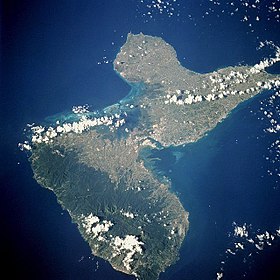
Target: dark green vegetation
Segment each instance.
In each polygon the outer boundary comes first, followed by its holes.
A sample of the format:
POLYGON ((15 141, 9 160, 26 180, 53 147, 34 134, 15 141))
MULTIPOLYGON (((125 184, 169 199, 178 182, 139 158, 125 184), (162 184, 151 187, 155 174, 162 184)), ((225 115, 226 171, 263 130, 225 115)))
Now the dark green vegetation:
MULTIPOLYGON (((187 215, 176 196, 168 191, 168 186, 163 184, 151 175, 146 174, 146 181, 140 171, 143 167, 139 164, 139 173, 142 179, 141 190, 128 188, 127 182, 128 178, 122 178, 117 184, 112 182, 108 174, 80 162, 81 155, 77 148, 66 148, 62 146, 41 144, 37 146, 33 151, 31 158, 35 178, 39 184, 52 190, 56 195, 59 202, 71 215, 73 222, 77 223, 82 235, 91 247, 94 254, 108 260, 117 269, 126 273, 137 275, 139 279, 157 279, 160 272, 177 260, 180 246, 183 240, 188 226, 187 215), (115 236, 124 237, 129 234, 135 236, 143 243, 141 254, 135 254, 131 263, 131 269, 127 270, 124 266, 124 261, 128 250, 115 257, 111 257, 114 250, 110 242, 115 236), (103 233, 101 238, 94 237, 83 226, 83 218, 92 213, 102 221, 111 221, 113 225, 109 231, 103 233), (133 213, 133 218, 127 217, 121 213, 133 213)), ((90 136, 85 133, 81 138, 90 136)))
POLYGON ((149 156, 149 149, 161 149, 165 147, 180 145, 196 141, 221 121, 239 104, 265 89, 280 85, 278 76, 273 76, 258 68, 246 66, 230 67, 212 73, 200 75, 181 66, 177 59, 175 50, 160 38, 150 36, 129 34, 126 44, 121 49, 114 62, 115 70, 132 85, 132 91, 126 98, 104 110, 104 116, 100 115, 98 119, 91 119, 89 114, 80 114, 77 121, 60 123, 52 128, 33 127, 32 153, 31 160, 34 176, 38 183, 54 192, 60 204, 68 211, 84 238, 89 244, 94 254, 109 261, 115 269, 133 275, 142 280, 156 280, 159 274, 178 259, 180 248, 188 229, 188 215, 176 195, 170 191, 170 182, 153 168, 152 160, 149 156))

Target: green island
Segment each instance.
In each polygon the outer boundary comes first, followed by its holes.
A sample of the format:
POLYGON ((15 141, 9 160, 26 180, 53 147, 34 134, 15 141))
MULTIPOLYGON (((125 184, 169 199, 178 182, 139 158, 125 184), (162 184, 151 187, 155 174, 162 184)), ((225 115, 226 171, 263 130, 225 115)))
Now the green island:
POLYGON ((99 112, 91 112, 83 107, 77 107, 67 117, 59 118, 49 126, 31 126, 31 140, 20 145, 24 149, 30 151, 30 160, 36 181, 42 186, 54 192, 60 205, 66 209, 95 256, 100 257, 109 262, 113 268, 142 280, 154 280, 171 265, 179 259, 179 251, 189 227, 188 214, 173 190, 170 179, 160 174, 154 169, 149 157, 153 149, 163 149, 167 147, 187 144, 198 140, 225 118, 237 105, 263 91, 280 86, 279 76, 266 73, 265 68, 276 62, 277 58, 251 66, 227 67, 211 73, 203 74, 196 73, 183 67, 178 60, 174 48, 159 37, 148 36, 141 33, 136 35, 128 34, 127 40, 118 53, 114 62, 114 69, 131 87, 131 92, 123 99, 99 112))

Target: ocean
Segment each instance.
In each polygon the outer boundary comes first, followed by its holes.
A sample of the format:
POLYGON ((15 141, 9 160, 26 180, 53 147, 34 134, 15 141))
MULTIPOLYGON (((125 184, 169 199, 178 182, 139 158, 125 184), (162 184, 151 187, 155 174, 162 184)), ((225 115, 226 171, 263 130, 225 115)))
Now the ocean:
MULTIPOLYGON (((174 10, 161 12, 151 6, 151 1, 129 1, 113 0, 109 3, 102 1, 52 1, 10 1, 3 4, 2 75, 1 104, 1 204, 1 254, 5 260, 4 265, 11 278, 46 279, 97 279, 135 279, 113 270, 108 263, 90 255, 90 248, 83 240, 67 213, 57 204, 54 194, 38 185, 32 177, 32 172, 25 154, 19 151, 17 144, 24 140, 24 129, 27 123, 40 123, 47 117, 66 110, 71 110, 72 106, 88 104, 97 110, 106 107, 125 97, 131 88, 113 72, 112 62, 129 32, 160 36, 175 48, 182 65, 194 71, 204 73, 230 65, 253 64, 272 54, 273 50, 256 51, 260 41, 271 40, 279 46, 279 24, 274 13, 266 14, 272 1, 267 1, 267 8, 261 3, 261 9, 246 11, 240 0, 234 3, 240 9, 232 15, 231 6, 227 4, 215 5, 209 1, 168 1, 174 10), (262 22, 243 21, 244 16, 249 14, 256 19, 256 12, 262 22), (14 269, 6 268, 9 263, 14 269)), ((280 135, 265 132, 269 122, 260 109, 273 93, 267 92, 241 105, 222 123, 201 140, 185 147, 171 148, 157 152, 156 156, 161 158, 157 167, 171 178, 173 191, 177 193, 184 206, 190 213, 190 230, 181 249, 180 261, 161 275, 160 279, 194 280, 199 279, 217 279, 216 273, 223 271, 223 279, 278 279, 280 274, 279 268, 280 258, 279 238, 275 233, 279 226, 279 176, 274 172, 279 166, 279 162, 272 160, 277 152, 270 147, 280 135), (249 233, 248 239, 267 231, 275 237, 271 245, 265 244, 264 250, 258 250, 255 245, 240 237, 233 236, 235 225, 242 226, 246 223, 249 233), (246 246, 244 250, 235 250, 237 241, 246 246), (234 254, 225 252, 230 248, 234 254)), ((274 65, 270 71, 279 74, 279 65, 274 65)))
POLYGON ((268 148, 272 139, 263 134, 263 126, 250 111, 257 108, 261 98, 257 97, 246 105, 240 105, 224 122, 220 124, 204 138, 196 143, 180 148, 181 158, 173 164, 163 162, 165 158, 170 159, 177 149, 173 148, 162 153, 169 153, 168 157, 164 154, 160 169, 164 169, 174 184, 174 189, 178 194, 184 206, 190 213, 190 230, 184 245, 181 250, 181 259, 178 264, 178 272, 175 267, 161 279, 216 279, 215 270, 220 271, 219 264, 224 261, 224 279, 278 279, 272 274, 272 270, 279 271, 279 238, 273 242, 273 250, 268 254, 259 251, 245 242, 245 249, 239 251, 234 255, 224 253, 229 248, 234 248, 233 244, 237 239, 233 235, 234 228, 233 223, 249 225, 251 235, 266 231, 273 232, 278 228, 279 214, 279 184, 274 181, 278 179, 263 172, 272 168, 264 159, 264 155, 268 154, 268 148), (264 275, 269 272, 270 278, 264 275), (257 266, 261 264, 261 269, 257 266))

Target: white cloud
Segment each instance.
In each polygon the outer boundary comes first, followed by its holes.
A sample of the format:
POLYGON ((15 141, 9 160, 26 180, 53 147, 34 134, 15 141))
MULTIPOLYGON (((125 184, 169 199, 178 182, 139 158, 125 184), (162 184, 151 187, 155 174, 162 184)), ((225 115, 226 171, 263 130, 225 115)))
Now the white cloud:
POLYGON ((121 254, 125 254, 125 256, 122 262, 126 270, 129 271, 131 270, 131 266, 130 263, 133 262, 133 256, 137 253, 142 254, 142 245, 144 245, 145 244, 137 239, 139 238, 133 235, 127 235, 123 238, 117 236, 113 238, 112 239, 110 244, 111 244, 113 251, 113 257, 121 254))
POLYGON ((87 234, 88 234, 93 238, 98 238, 102 237, 102 233, 108 232, 113 225, 113 224, 111 221, 103 220, 101 223, 99 217, 95 216, 92 213, 87 216, 86 217, 82 215, 81 220, 82 218, 82 225, 85 229, 87 234))

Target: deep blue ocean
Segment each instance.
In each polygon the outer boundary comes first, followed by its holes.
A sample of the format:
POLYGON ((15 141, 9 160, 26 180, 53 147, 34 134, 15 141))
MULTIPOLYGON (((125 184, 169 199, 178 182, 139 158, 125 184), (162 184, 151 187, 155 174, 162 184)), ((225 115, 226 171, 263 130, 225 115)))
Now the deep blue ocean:
MULTIPOLYGON (((1 124, 0 205, 1 209, 0 246, 3 270, 9 272, 9 279, 111 280, 135 279, 113 270, 109 264, 91 255, 90 248, 83 240, 67 213, 59 206, 53 193, 39 186, 32 177, 32 172, 25 153, 19 151, 17 144, 25 140, 24 129, 27 123, 41 123, 46 117, 71 109, 73 105, 89 104, 94 109, 102 109, 124 98, 131 88, 113 71, 112 61, 125 41, 128 32, 160 36, 174 47, 183 66, 202 74, 230 65, 246 64, 253 65, 263 58, 273 56, 273 49, 256 50, 260 41, 270 40, 280 47, 280 26, 277 14, 271 7, 280 8, 280 1, 246 1, 251 5, 245 6, 243 1, 218 1, 194 0, 160 1, 167 6, 153 6, 157 1, 139 0, 52 1, 11 1, 2 2, 1 79, 1 124)), ((280 193, 279 160, 273 160, 279 152, 270 146, 279 138, 279 134, 265 132, 269 122, 260 110, 275 92, 265 92, 242 104, 232 112, 228 118, 197 143, 155 152, 155 156, 161 158, 156 167, 172 180, 173 191, 177 193, 183 205, 190 214, 190 229, 180 253, 180 261, 161 275, 160 279, 193 280, 215 279, 223 266, 224 279, 280 279, 280 243, 275 231, 280 227, 280 193), (226 253, 227 248, 234 248, 234 222, 238 225, 248 224, 251 238, 266 231, 276 236, 273 242, 262 250, 258 250, 247 242, 244 250, 235 251, 235 255, 226 253)), ((269 71, 273 73, 280 73, 280 65, 274 65, 269 71)), ((280 122, 279 110, 272 108, 275 112, 275 118, 280 122)), ((274 101, 274 107, 280 106, 279 98, 274 101)))

